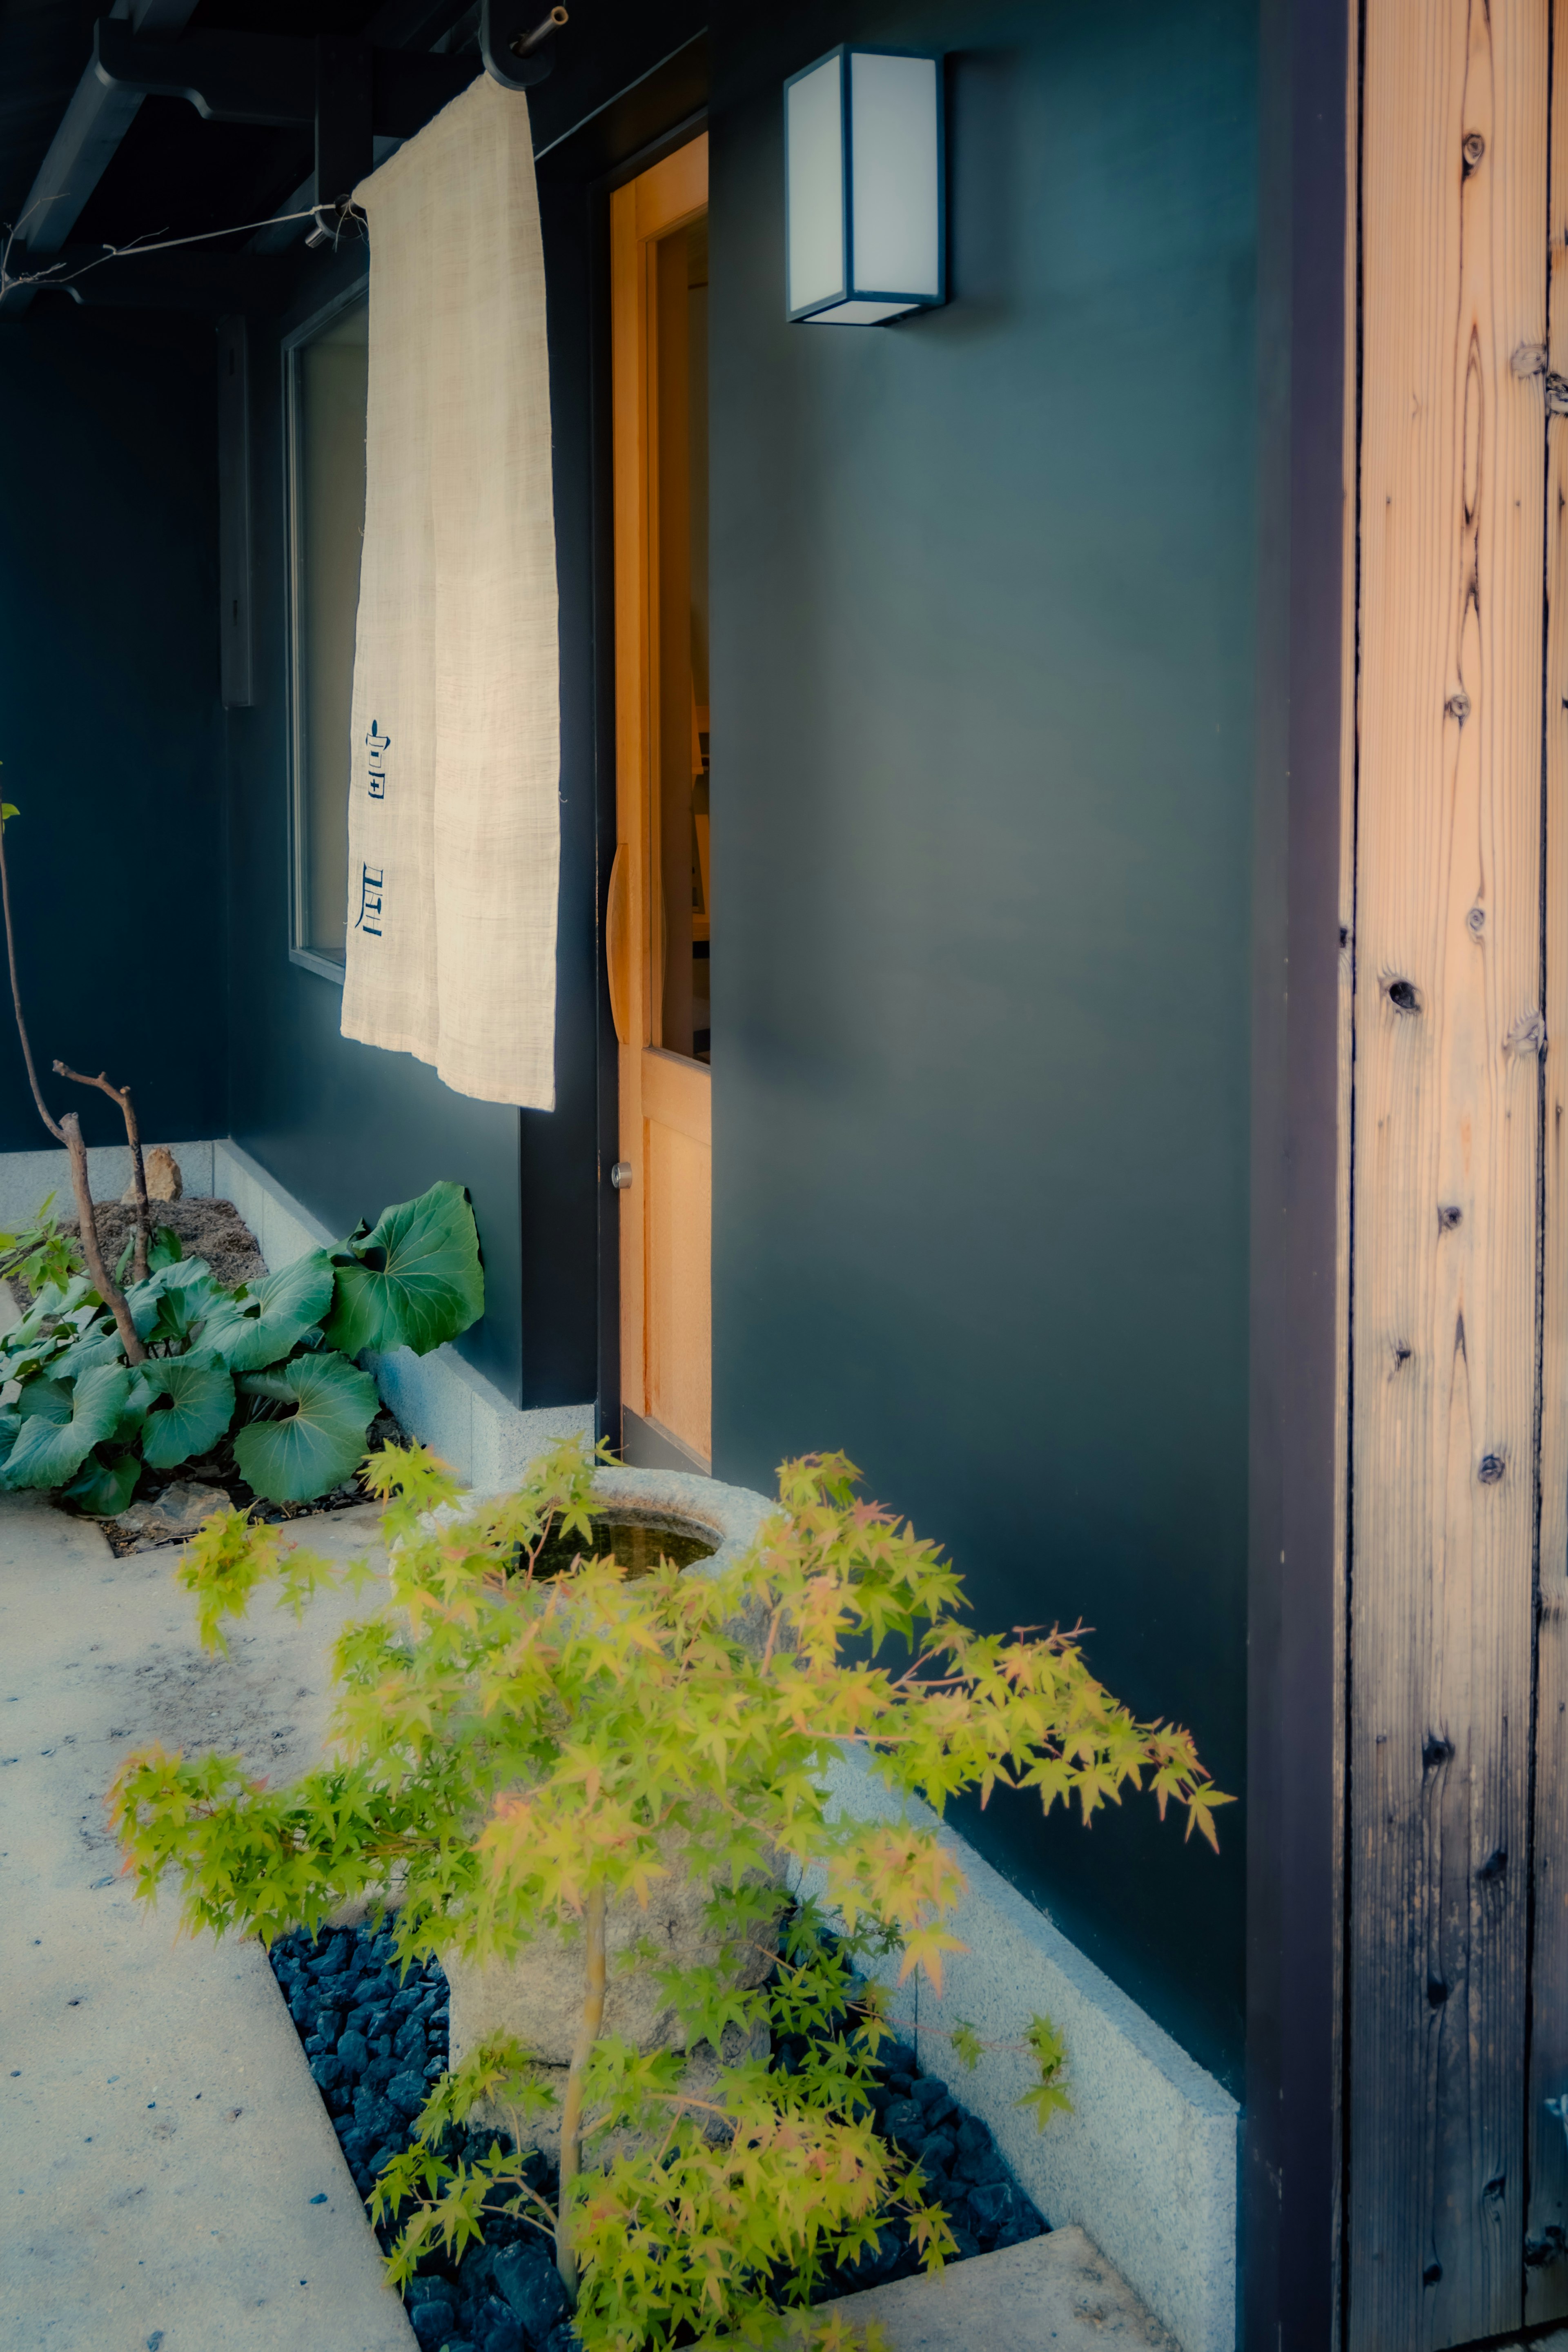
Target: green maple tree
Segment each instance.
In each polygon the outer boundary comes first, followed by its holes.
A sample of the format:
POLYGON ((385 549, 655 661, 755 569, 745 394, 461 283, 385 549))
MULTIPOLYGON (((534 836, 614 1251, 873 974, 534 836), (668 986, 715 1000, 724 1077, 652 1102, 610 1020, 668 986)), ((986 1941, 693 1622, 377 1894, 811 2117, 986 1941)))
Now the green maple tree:
MULTIPOLYGON (((1079 1633, 983 1635, 963 1620, 960 1578, 933 1545, 854 1491, 859 1475, 842 1455, 811 1456, 781 1470, 781 1509, 734 1567, 627 1578, 616 1561, 581 1556, 565 1574, 540 1573, 552 1534, 593 1541, 594 1459, 570 1444, 538 1462, 518 1494, 452 1515, 457 1482, 423 1449, 385 1449, 368 1465, 389 1538, 390 1606, 340 1636, 335 1756, 289 1787, 270 1790, 227 1759, 142 1751, 125 1762, 111 1798, 127 1864, 147 1899, 173 1864, 190 1929, 278 1934, 395 1885, 399 1948, 504 1961, 548 1926, 581 1950, 583 2010, 562 2090, 515 2042, 488 2043, 434 2089, 411 2149, 382 2170, 374 2203, 401 2227, 392 2267, 402 2280, 437 2245, 459 2252, 500 2205, 547 2232, 589 2350, 766 2336, 779 2302, 805 2302, 830 2265, 854 2260, 894 2213, 930 2264, 954 2246, 919 2169, 874 2133, 870 2101, 886 1998, 859 1960, 896 1950, 901 1980, 919 1969, 940 1991, 963 1872, 927 1820, 836 1816, 824 1790, 826 1767, 847 1742, 897 1794, 942 1809, 961 1790, 1033 1788, 1046 1811, 1077 1801, 1084 1822, 1131 1786, 1186 1809, 1186 1829, 1215 1846, 1216 1790, 1183 1728, 1136 1721, 1088 1671, 1079 1633), (677 1867, 707 1892, 709 1922, 730 1965, 672 1970, 645 1946, 629 1961, 656 1973, 692 2045, 805 2037, 795 2070, 750 2055, 699 2077, 680 2051, 643 2052, 604 2030, 606 1907, 677 1867), (528 2159, 531 2131, 547 2111, 560 2121, 559 2196, 547 2205, 528 2159), (514 2144, 457 2151, 447 2129, 479 2108, 507 2115, 514 2144), (767 1982, 742 1990, 733 1958, 759 1940, 773 1964, 767 1982), (780 1864, 819 1889, 781 1921, 780 1864)), ((295 1607, 339 1572, 233 1512, 207 1520, 183 1568, 209 1647, 266 1582, 295 1607)), ((1043 2126, 1068 2102, 1062 2038, 1038 2017, 1025 2031, 1039 2079, 1025 2100, 1043 2126)), ((956 2026, 954 2053, 973 2066, 984 2047, 972 2027, 956 2026)))

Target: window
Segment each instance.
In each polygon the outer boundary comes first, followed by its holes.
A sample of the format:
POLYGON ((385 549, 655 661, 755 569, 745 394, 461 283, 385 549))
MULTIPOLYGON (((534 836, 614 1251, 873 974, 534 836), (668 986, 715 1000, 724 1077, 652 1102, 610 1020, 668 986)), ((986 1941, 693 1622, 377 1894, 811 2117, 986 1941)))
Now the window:
POLYGON ((351 766, 350 730, 355 630, 365 503, 365 428, 368 370, 368 298, 361 292, 286 344, 290 570, 291 838, 291 952, 293 960, 340 980, 346 950, 347 812, 351 766))

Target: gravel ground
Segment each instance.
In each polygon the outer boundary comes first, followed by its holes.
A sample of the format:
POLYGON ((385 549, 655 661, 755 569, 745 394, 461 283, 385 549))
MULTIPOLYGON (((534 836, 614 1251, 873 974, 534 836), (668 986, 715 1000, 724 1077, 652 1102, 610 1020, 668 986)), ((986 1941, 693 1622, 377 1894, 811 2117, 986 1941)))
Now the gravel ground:
MULTIPOLYGON (((365 1927, 310 1937, 301 1931, 274 1944, 271 1962, 358 2189, 368 2196, 377 2171, 412 2141, 412 2122, 447 2063, 448 2010, 446 1976, 433 1960, 400 1975, 389 1930, 365 1927)), ((915 2156, 946 2211, 961 2260, 1038 2237, 1049 2227, 1016 2183, 984 2124, 966 2114, 940 2077, 920 2074, 911 2048, 889 2044, 873 2100, 879 2131, 906 2155, 915 2156)), ((575 2344, 548 2247, 540 2232, 510 2217, 496 2216, 483 2246, 471 2247, 459 2261, 428 2260, 408 2291, 409 2317, 425 2352, 569 2352, 575 2344)), ((820 2302, 914 2274, 921 2266, 902 2229, 890 2218, 872 2252, 823 2282, 820 2302)), ((554 2170, 536 2157, 533 2184, 553 2198, 554 2170)), ((803 2052, 786 2039, 775 2044, 774 2062, 788 2070, 803 2052)))

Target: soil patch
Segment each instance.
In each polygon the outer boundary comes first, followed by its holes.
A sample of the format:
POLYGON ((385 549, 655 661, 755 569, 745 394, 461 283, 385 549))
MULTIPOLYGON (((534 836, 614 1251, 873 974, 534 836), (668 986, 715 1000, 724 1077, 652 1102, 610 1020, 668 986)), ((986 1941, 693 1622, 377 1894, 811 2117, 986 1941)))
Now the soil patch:
MULTIPOLYGON (((232 1202, 225 1199, 183 1199, 150 1202, 154 1229, 164 1225, 176 1233, 185 1255, 204 1257, 218 1282, 228 1286, 258 1281, 268 1271, 258 1245, 232 1202)), ((95 1204, 94 1223, 108 1267, 111 1274, 134 1227, 135 1205, 120 1202, 95 1204)), ((60 1220, 60 1233, 79 1239, 79 1219, 60 1220)), ((32 1302, 25 1284, 14 1279, 13 1286, 24 1308, 32 1302)))

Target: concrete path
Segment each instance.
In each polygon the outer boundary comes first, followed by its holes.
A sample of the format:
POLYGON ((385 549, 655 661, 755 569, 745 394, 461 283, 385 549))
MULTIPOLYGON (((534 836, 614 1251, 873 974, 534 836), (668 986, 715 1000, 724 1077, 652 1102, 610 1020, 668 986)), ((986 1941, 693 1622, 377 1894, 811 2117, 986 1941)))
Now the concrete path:
POLYGON ((861 2329, 873 2320, 881 2327, 891 2352, 1097 2352, 1110 2345, 1133 2352, 1181 2352, 1173 2338, 1160 2326, 1079 2227, 1068 2226, 1035 2240, 950 2266, 937 2278, 910 2278, 842 2298, 823 2307, 861 2329))
MULTIPOLYGON (((374 1606, 372 1596, 316 1601, 300 1625, 265 1603, 232 1634, 229 1662, 203 1656, 171 1549, 116 1561, 100 1532, 31 1496, 0 1496, 0 2312, 1 2352, 411 2352, 416 2341, 398 2299, 384 2284, 379 2252, 263 1952, 256 1942, 178 1941, 172 1901, 149 1913, 119 1881, 102 1798, 121 1758, 145 1741, 241 1753, 251 1769, 293 1775, 319 1754, 327 1709, 327 1652, 340 1622, 374 1606)), ((316 1519, 301 1531, 313 1548, 347 1559, 372 1542, 377 1513, 370 1507, 316 1519)))

